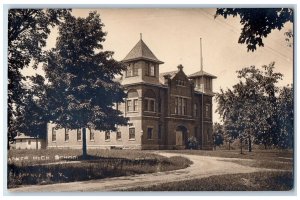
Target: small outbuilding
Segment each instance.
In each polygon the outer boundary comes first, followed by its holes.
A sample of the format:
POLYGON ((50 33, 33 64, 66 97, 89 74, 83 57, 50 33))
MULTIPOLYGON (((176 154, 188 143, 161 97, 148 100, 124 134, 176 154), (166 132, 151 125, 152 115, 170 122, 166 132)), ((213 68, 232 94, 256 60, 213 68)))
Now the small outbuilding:
POLYGON ((26 135, 22 133, 20 134, 14 138, 16 142, 15 144, 15 148, 18 149, 44 149, 46 147, 46 143, 45 139, 41 138, 35 137, 26 136, 26 135))

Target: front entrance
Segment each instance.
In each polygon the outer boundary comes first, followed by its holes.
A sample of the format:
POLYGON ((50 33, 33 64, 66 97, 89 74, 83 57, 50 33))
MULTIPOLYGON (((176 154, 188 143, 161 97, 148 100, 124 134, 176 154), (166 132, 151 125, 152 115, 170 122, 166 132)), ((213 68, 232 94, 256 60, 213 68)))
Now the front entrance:
POLYGON ((181 148, 185 148, 187 141, 187 128, 186 128, 183 126, 178 126, 176 129, 175 134, 176 132, 176 146, 180 147, 181 148))

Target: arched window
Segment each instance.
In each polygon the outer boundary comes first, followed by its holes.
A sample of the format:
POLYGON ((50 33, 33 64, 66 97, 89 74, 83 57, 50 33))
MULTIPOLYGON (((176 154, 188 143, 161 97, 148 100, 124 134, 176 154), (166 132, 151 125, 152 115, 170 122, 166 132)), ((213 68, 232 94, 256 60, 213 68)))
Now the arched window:
POLYGON ((155 110, 155 107, 156 96, 153 90, 149 89, 145 92, 144 99, 144 111, 155 112, 156 108, 155 110))
POLYGON ((126 104, 127 106, 127 111, 130 112, 134 112, 138 111, 138 94, 137 90, 133 89, 132 89, 128 91, 127 96, 128 97, 127 100, 126 104))

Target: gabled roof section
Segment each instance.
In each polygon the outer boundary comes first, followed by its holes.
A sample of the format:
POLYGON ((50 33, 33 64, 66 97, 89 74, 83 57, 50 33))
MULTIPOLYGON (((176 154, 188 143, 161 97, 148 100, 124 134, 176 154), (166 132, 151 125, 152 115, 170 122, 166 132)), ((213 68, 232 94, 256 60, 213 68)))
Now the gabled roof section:
POLYGON ((129 61, 140 60, 142 59, 152 61, 159 64, 163 64, 164 63, 156 58, 156 57, 146 44, 144 42, 141 38, 139 41, 127 55, 122 61, 125 62, 129 61))
POLYGON ((202 76, 206 76, 210 77, 214 79, 217 78, 217 77, 204 71, 200 71, 196 72, 188 76, 188 78, 194 78, 202 76))
POLYGON ((166 75, 169 75, 171 79, 178 73, 177 69, 176 71, 173 71, 161 73, 159 75, 159 80, 161 84, 164 84, 164 78, 165 80, 164 76, 166 75))

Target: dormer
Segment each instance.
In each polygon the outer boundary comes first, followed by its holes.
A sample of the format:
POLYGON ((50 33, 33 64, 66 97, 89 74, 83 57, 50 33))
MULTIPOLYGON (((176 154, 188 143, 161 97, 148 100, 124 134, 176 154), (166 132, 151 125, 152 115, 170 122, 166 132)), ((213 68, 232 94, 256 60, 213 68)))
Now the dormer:
POLYGON ((209 94, 213 94, 213 79, 216 79, 217 77, 213 75, 203 71, 199 71, 190 75, 189 76, 190 79, 193 80, 195 87, 195 91, 197 91, 209 94))
POLYGON ((122 84, 129 84, 143 82, 155 84, 159 84, 159 65, 164 63, 156 58, 156 57, 149 48, 144 42, 141 37, 139 41, 138 42, 122 61, 127 67, 127 69, 123 74, 123 79, 122 84))

